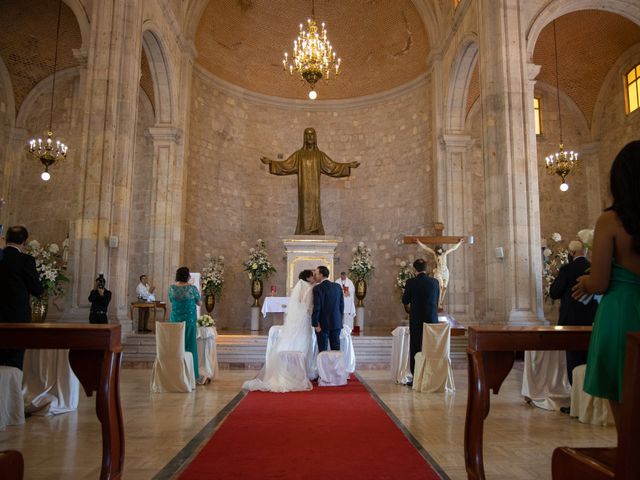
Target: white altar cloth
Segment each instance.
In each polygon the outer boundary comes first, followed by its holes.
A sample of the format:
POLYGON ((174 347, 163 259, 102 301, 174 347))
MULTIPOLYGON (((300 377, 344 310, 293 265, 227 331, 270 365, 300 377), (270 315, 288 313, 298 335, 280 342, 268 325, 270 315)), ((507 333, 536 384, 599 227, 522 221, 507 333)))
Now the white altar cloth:
POLYGON ((264 298, 263 304, 261 312, 264 318, 266 318, 268 313, 285 313, 288 305, 289 297, 280 297, 270 296, 264 298))
POLYGON ((25 412, 37 415, 54 415, 76 410, 78 406, 80 386, 78 379, 71 369, 68 358, 70 350, 42 349, 29 349, 25 351, 23 370, 23 386, 22 391, 25 404, 25 412))
POLYGON ((540 408, 548 410, 558 410, 562 407, 568 407, 570 403, 570 393, 571 387, 568 380, 565 351, 525 351, 522 387, 522 395, 530 399, 532 404, 540 408))
POLYGON ((399 326, 391 332, 393 337, 392 342, 391 375, 393 382, 401 384, 406 384, 412 381, 413 377, 410 371, 409 326, 399 326))
POLYGON ((215 327, 197 327, 197 332, 196 336, 197 340, 198 366, 200 377, 197 382, 202 384, 214 379, 218 372, 217 348, 216 346, 217 332, 215 327))

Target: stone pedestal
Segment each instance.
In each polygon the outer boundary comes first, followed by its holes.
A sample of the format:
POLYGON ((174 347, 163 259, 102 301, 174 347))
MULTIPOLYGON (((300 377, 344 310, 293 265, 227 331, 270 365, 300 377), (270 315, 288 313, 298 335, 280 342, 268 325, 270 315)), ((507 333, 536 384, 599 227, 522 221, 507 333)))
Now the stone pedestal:
POLYGON ((252 308, 251 306, 251 331, 257 331, 259 330, 260 308, 258 307, 253 306, 252 308))
POLYGON ((324 236, 304 236, 300 235, 283 238, 287 260, 287 272, 286 295, 289 296, 291 291, 297 282, 299 273, 305 269, 309 269, 313 270, 319 266, 324 265, 329 269, 330 273, 329 279, 333 281, 335 276, 334 267, 334 256, 337 245, 342 241, 342 237, 324 236))
POLYGON ((365 323, 365 308, 363 307, 357 307, 356 310, 356 316, 355 325, 358 326, 360 331, 364 331, 365 323))

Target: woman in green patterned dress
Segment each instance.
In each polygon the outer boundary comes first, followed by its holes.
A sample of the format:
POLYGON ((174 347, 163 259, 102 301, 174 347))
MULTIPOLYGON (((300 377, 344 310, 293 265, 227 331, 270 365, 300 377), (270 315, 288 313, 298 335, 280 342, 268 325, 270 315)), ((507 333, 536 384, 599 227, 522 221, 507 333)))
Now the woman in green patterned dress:
POLYGON ((617 426, 619 426, 623 384, 623 374, 626 345, 626 333, 640 330, 640 141, 634 141, 625 146, 616 157, 611 167, 610 186, 613 203, 598 219, 595 226, 591 273, 579 278, 573 289, 573 298, 580 299, 586 295, 604 293, 596 314, 589 347, 584 390, 591 395, 609 399, 617 426))
POLYGON ((185 322, 185 349, 192 353, 193 357, 195 376, 196 382, 199 377, 197 348, 196 337, 197 306, 201 303, 200 295, 197 288, 189 282, 191 276, 188 267, 181 267, 176 270, 175 284, 170 286, 169 291, 169 298, 172 306, 170 318, 170 322, 185 322))

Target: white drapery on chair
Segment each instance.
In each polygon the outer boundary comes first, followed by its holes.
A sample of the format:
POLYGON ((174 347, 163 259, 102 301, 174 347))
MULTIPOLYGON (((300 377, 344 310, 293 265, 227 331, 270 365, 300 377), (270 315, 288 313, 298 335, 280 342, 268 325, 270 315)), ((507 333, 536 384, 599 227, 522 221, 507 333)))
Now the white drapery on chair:
POLYGON ((602 398, 594 397, 583 391, 583 387, 586 373, 586 365, 579 365, 573 369, 572 375, 573 379, 573 383, 571 389, 571 400, 570 417, 577 417, 580 422, 595 425, 600 425, 605 426, 614 424, 613 416, 610 407, 609 401, 602 398))
POLYGON ((23 372, 17 368, 8 366, 0 366, 0 430, 4 430, 7 425, 21 425, 25 423, 24 410, 24 402, 22 394, 22 390, 23 372))
POLYGON ((569 406, 570 387, 566 365, 566 351, 525 351, 523 378, 521 393, 525 397, 529 399, 534 406, 548 410, 558 411, 562 407, 569 406))
POLYGON ((79 401, 80 384, 78 379, 72 370, 69 361, 69 350, 43 349, 29 349, 25 351, 23 370, 23 386, 22 390, 26 412, 36 415, 53 415, 70 412, 77 409, 79 401))
POLYGON ((341 386, 346 385, 349 374, 346 369, 344 352, 338 351, 323 351, 318 354, 317 359, 318 373, 319 375, 318 386, 341 386))
POLYGON ((156 358, 153 366, 151 380, 151 391, 156 392, 191 392, 196 387, 193 360, 193 355, 185 350, 185 322, 169 323, 156 323, 156 358))
POLYGON ((441 392, 455 392, 455 387, 450 358, 450 326, 448 322, 430 323, 423 324, 422 351, 415 354, 415 364, 413 384, 413 389, 422 392, 432 393, 441 392))
POLYGON ((198 367, 200 375, 198 382, 203 384, 214 379, 218 372, 218 365, 216 344, 217 336, 217 332, 215 327, 197 327, 197 341, 198 367))

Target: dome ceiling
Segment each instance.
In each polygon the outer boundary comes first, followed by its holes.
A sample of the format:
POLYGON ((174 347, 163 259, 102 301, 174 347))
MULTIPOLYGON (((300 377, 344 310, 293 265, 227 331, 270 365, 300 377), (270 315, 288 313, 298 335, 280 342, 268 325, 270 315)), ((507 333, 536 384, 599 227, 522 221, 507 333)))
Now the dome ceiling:
MULTIPOLYGON (((342 58, 341 75, 327 83, 321 81, 316 88, 319 99, 344 99, 374 94, 397 87, 417 78, 426 71, 426 61, 429 51, 428 35, 417 11, 410 0, 316 0, 315 5, 316 21, 326 24, 327 34, 338 56, 342 58)), ((263 94, 294 99, 305 99, 309 90, 307 84, 283 71, 282 60, 285 50, 290 55, 300 24, 310 17, 312 1, 298 0, 210 0, 201 18, 196 35, 195 43, 198 54, 196 62, 206 70, 226 81, 246 89, 263 94)))

